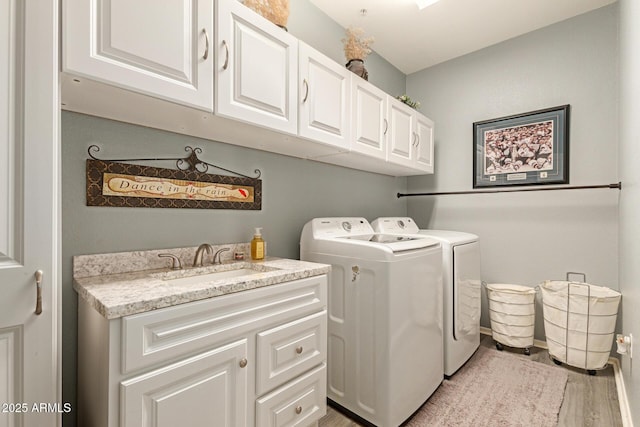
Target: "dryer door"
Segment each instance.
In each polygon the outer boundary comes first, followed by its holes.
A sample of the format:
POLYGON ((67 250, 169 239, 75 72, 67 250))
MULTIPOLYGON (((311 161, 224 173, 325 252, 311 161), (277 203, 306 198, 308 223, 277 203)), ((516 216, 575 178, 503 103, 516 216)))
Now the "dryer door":
POLYGON ((479 332, 481 308, 481 293, 480 250, 478 241, 465 244, 454 246, 453 251, 454 260, 453 265, 454 272, 453 295, 453 329, 454 339, 461 340, 470 335, 477 335, 479 332))

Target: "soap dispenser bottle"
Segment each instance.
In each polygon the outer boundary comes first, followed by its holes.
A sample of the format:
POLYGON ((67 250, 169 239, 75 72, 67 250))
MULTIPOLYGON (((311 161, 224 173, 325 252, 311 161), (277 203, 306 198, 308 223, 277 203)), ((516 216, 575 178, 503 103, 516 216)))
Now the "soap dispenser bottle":
POLYGON ((261 230, 263 229, 259 227, 255 229, 254 238, 251 241, 251 258, 254 260, 263 260, 265 256, 265 243, 262 237, 261 230))

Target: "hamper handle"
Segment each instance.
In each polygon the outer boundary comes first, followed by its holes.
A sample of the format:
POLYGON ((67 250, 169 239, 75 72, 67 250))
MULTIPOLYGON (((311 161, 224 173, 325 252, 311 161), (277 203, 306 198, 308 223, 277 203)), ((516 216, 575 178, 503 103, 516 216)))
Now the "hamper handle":
POLYGON ((569 282, 574 282, 568 277, 571 275, 575 275, 582 276, 583 280, 582 279, 581 283, 585 283, 587 282, 586 275, 585 273, 573 272, 567 272, 566 275, 566 281, 569 282))

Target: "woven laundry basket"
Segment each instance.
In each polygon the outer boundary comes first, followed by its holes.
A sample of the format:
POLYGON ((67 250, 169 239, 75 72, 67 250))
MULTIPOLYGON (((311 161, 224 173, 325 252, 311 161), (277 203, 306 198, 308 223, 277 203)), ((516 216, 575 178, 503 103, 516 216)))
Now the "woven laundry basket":
POLYGON ((529 348, 533 346, 535 319, 535 301, 536 289, 514 284, 488 284, 486 287, 488 296, 490 317, 493 339, 497 342, 496 346, 499 350, 503 349, 500 344, 512 347, 525 348, 525 354, 529 354, 529 348))
POLYGON ((549 353, 557 364, 563 362, 569 365, 591 371, 604 368, 608 361, 613 341, 619 303, 622 294, 609 288, 578 282, 546 280, 540 287, 542 294, 545 332, 549 353))

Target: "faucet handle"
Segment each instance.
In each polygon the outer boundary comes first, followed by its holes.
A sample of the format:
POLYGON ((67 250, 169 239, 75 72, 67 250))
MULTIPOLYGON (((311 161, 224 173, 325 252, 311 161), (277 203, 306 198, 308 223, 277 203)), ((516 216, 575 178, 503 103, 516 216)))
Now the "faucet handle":
POLYGON ((180 259, 175 255, 168 253, 162 253, 157 255, 159 256, 157 257, 166 258, 171 258, 172 260, 172 264, 171 269, 175 270, 179 270, 183 268, 180 259))
POLYGON ((222 263, 221 258, 221 253, 227 251, 228 251, 232 248, 226 247, 219 249, 214 255, 213 260, 213 264, 220 264, 222 263))

